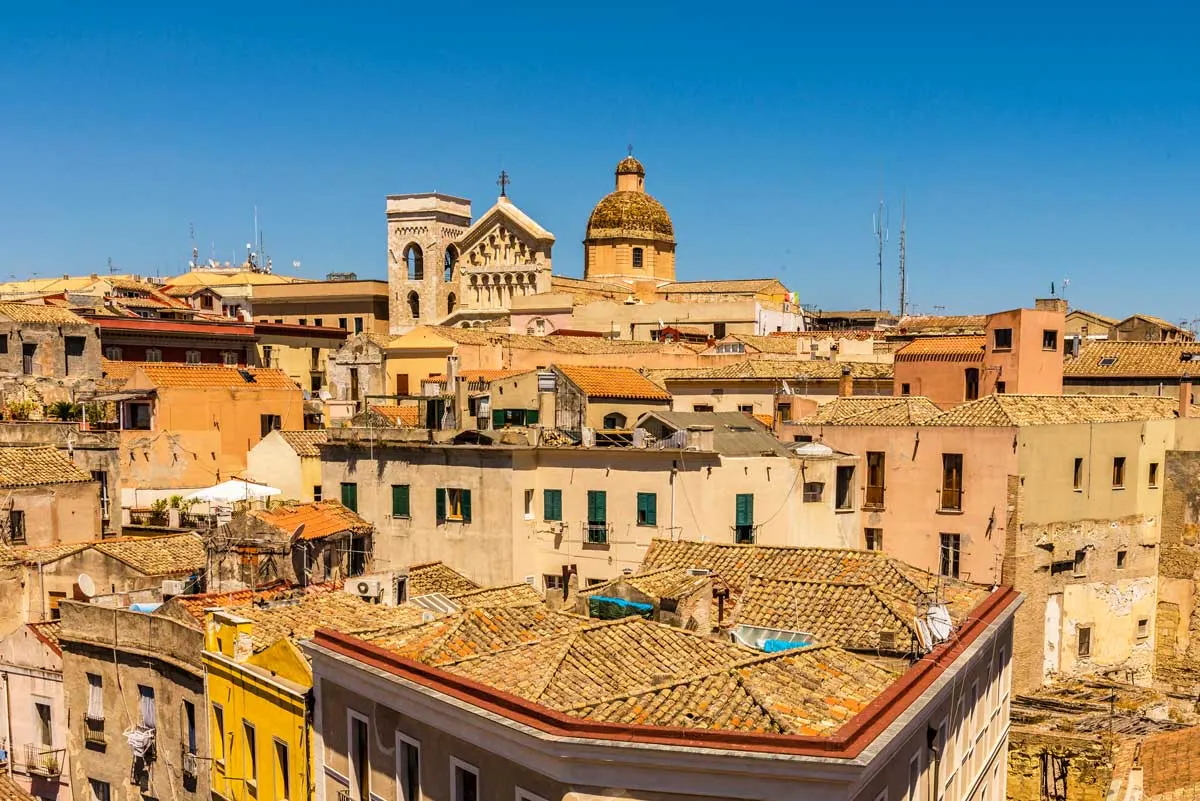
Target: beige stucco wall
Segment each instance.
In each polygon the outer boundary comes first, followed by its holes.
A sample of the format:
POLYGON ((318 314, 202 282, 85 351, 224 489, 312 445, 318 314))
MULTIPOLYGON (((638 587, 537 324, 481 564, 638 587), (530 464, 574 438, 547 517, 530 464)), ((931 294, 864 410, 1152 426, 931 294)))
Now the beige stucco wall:
POLYGON ((247 479, 268 484, 281 490, 278 500, 289 499, 313 501, 313 488, 321 485, 320 457, 300 457, 286 442, 278 432, 272 432, 249 451, 247 457, 247 467, 244 475, 247 479))

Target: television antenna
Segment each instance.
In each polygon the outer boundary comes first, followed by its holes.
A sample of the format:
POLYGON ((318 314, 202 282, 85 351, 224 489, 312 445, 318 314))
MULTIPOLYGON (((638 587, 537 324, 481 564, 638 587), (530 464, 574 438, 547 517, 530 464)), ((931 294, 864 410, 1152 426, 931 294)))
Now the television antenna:
POLYGON ((906 258, 906 194, 902 198, 902 213, 899 238, 899 306, 898 314, 902 317, 907 314, 907 295, 906 258))
POLYGON ((884 203, 883 193, 881 192, 878 211, 873 220, 874 233, 877 243, 878 285, 878 310, 883 312, 883 275, 884 249, 889 237, 887 228, 886 211, 884 203))

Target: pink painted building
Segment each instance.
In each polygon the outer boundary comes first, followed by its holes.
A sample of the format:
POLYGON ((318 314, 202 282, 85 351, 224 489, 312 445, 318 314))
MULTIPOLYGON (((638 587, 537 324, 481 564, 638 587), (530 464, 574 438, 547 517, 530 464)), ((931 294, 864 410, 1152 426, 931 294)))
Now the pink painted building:
POLYGON ((0 676, 3 701, 0 705, 0 736, 4 739, 14 782, 37 798, 69 801, 72 797, 67 766, 67 715, 62 677, 62 653, 58 638, 60 623, 56 620, 23 625, 0 640, 0 676))

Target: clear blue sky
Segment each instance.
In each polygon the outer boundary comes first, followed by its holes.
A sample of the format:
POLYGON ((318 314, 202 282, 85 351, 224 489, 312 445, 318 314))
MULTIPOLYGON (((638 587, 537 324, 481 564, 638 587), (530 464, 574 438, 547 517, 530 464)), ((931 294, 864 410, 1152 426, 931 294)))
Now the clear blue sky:
POLYGON ((674 216, 680 279, 778 275, 806 301, 825 308, 874 307, 878 292, 871 218, 883 183, 891 213, 892 242, 887 255, 886 305, 896 308, 896 237, 901 193, 908 197, 910 295, 918 310, 984 311, 1020 305, 1069 276, 1072 304, 1119 316, 1141 310, 1176 319, 1200 317, 1195 290, 1200 239, 1200 11, 1141 3, 1124 9, 944 6, 623 4, 340 3, 324 7, 211 2, 134 10, 48 1, 5 10, 0 32, 0 277, 103 272, 107 256, 123 272, 172 274, 185 268, 193 223, 203 256, 242 258, 257 206, 276 269, 300 260, 305 276, 350 269, 364 277, 385 275, 385 194, 435 190, 472 198, 478 212, 492 204, 501 166, 512 174, 511 198, 557 236, 554 265, 561 274, 580 275, 583 230, 592 205, 612 187, 612 169, 630 141, 648 170, 647 186, 674 216))

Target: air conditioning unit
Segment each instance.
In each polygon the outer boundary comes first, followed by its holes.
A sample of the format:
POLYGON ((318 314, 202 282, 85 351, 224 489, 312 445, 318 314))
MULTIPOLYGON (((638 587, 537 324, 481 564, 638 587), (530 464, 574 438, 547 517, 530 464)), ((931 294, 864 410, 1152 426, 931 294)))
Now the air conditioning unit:
POLYGON ((377 578, 373 578, 360 577, 346 580, 344 586, 346 592, 357 595, 366 600, 378 600, 381 594, 381 581, 377 578))
POLYGON ((172 596, 185 594, 185 582, 181 580, 164 580, 161 587, 161 591, 164 597, 169 595, 172 596))

